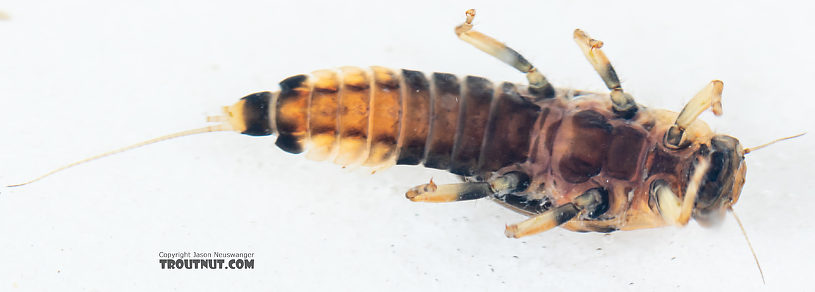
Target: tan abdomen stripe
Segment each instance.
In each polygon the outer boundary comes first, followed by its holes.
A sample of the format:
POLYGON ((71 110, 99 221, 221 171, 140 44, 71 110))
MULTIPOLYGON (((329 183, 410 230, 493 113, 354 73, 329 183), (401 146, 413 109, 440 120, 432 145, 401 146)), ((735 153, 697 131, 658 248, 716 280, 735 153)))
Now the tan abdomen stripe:
POLYGON ((309 110, 310 114, 309 129, 309 151, 306 157, 313 160, 322 160, 331 159, 337 152, 339 127, 338 120, 339 113, 338 94, 340 86, 336 70, 321 70, 311 73, 314 80, 314 86, 309 110))
POLYGON ((339 152, 334 162, 345 166, 358 164, 364 161, 368 151, 367 147, 370 98, 370 83, 366 71, 355 67, 343 67, 341 70, 341 79, 339 97, 339 152))
POLYGON ((371 93, 371 107, 369 131, 369 153, 364 165, 381 167, 395 164, 396 160, 398 136, 401 126, 402 106, 399 76, 387 68, 379 67, 371 67, 373 78, 373 87, 371 93))

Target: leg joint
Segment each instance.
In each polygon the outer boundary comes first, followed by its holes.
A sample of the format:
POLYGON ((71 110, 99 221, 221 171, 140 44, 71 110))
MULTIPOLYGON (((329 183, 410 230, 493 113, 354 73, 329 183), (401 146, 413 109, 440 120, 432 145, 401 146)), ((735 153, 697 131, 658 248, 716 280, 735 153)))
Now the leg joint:
POLYGON ((574 202, 580 209, 586 211, 585 216, 591 219, 595 219, 597 218, 609 210, 610 204, 608 191, 603 188, 595 188, 587 191, 575 198, 574 202))

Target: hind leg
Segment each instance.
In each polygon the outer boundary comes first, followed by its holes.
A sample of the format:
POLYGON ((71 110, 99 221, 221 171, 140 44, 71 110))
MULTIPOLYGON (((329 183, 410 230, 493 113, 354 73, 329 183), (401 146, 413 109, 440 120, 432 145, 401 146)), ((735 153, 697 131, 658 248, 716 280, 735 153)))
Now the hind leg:
POLYGON ((494 178, 486 182, 467 182, 454 184, 440 185, 436 185, 432 180, 427 184, 420 185, 412 188, 406 192, 406 197, 412 201, 417 202, 449 202, 479 199, 484 197, 501 195, 512 192, 523 192, 529 185, 529 176, 520 172, 511 172, 494 178))
POLYGON ((550 98, 554 97, 555 93, 554 89, 548 81, 532 64, 516 51, 493 38, 477 31, 472 30, 473 26, 472 22, 475 15, 475 10, 471 9, 466 12, 466 21, 455 28, 456 35, 464 41, 487 53, 526 74, 529 83, 529 88, 530 92, 541 98, 550 98))

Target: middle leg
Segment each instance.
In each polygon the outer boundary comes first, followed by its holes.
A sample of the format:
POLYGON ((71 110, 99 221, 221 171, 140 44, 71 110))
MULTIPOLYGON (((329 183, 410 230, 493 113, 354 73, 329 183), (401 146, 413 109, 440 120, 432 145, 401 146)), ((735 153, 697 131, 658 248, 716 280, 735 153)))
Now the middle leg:
POLYGON ((624 93, 620 82, 615 70, 602 50, 603 42, 589 37, 586 33, 579 29, 574 30, 574 38, 580 48, 588 60, 601 77, 606 84, 607 88, 611 90, 610 95, 613 105, 613 111, 620 116, 626 118, 631 118, 636 113, 637 109, 636 103, 631 95, 624 93))

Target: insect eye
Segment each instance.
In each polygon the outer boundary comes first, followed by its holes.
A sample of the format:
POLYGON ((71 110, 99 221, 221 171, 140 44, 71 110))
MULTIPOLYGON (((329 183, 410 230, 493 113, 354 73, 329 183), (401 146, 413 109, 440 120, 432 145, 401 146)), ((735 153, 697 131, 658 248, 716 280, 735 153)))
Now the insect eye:
MULTIPOLYGON (((734 181, 735 173, 741 160, 736 150, 738 143, 734 138, 725 136, 716 136, 711 141, 711 148, 707 158, 710 163, 710 167, 700 183, 700 186, 696 203, 698 208, 717 208, 726 203, 729 203, 732 198, 730 194, 734 181)), ((705 155, 701 152, 700 155, 705 155)))
POLYGON ((721 194, 724 186, 723 184, 726 178, 721 176, 726 172, 725 170, 729 158, 725 153, 716 151, 710 155, 710 166, 702 182, 697 199, 698 202, 705 206, 713 204, 721 194))

